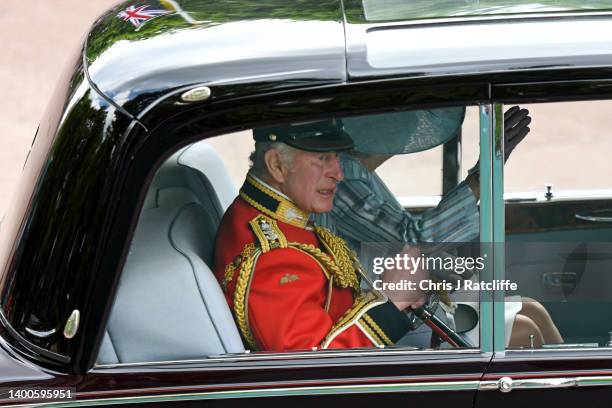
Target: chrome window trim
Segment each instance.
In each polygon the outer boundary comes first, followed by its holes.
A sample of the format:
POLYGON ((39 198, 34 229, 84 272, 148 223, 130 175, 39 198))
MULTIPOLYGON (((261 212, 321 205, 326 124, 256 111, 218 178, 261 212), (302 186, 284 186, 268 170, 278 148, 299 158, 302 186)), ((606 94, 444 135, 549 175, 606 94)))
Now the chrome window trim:
POLYGON ((580 352, 580 353, 591 352, 597 352, 608 353, 609 356, 612 351, 612 347, 587 347, 565 348, 561 347, 557 348, 551 348, 527 349, 505 349, 505 356, 507 357, 515 355, 523 357, 533 355, 537 356, 539 354, 547 355, 553 353, 580 352))
POLYGON ((365 23, 366 31, 400 27, 405 26, 430 25, 438 25, 487 22, 503 20, 510 21, 521 20, 526 21, 539 19, 572 18, 581 17, 585 18, 596 17, 607 17, 612 16, 612 11, 601 11, 599 12, 558 12, 536 13, 509 15, 460 17, 436 18, 429 18, 413 20, 406 20, 389 22, 381 21, 369 21, 365 23))
POLYGON ((429 350, 407 349, 399 350, 385 350, 376 349, 372 350, 346 351, 348 350, 325 350, 296 353, 279 353, 253 354, 249 353, 237 354, 230 354, 201 359, 144 362, 94 365, 93 370, 116 369, 114 368, 132 367, 163 366, 204 363, 209 364, 228 362, 274 361, 285 360, 289 361, 294 360, 298 361, 302 360, 329 359, 343 357, 364 357, 397 356, 457 355, 461 356, 468 355, 474 355, 491 356, 487 353, 483 353, 478 349, 461 349, 429 350))

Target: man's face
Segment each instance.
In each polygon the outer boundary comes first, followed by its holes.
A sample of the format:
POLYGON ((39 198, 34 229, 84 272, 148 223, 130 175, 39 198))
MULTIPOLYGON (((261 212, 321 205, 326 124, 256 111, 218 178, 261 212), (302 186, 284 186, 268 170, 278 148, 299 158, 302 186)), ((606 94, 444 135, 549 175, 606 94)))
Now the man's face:
POLYGON ((293 157, 293 166, 285 170, 285 179, 280 188, 298 207, 304 211, 314 213, 321 213, 331 211, 336 190, 336 184, 344 178, 337 153, 331 152, 320 153, 296 150, 293 157))

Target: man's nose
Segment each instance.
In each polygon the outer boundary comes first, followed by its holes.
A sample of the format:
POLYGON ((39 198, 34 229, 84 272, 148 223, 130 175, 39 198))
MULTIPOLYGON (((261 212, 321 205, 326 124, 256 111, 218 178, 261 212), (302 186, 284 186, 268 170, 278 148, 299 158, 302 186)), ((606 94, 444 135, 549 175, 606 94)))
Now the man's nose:
POLYGON ((344 174, 342 168, 340 164, 340 160, 339 156, 336 155, 333 159, 330 160, 330 167, 331 165, 329 176, 335 180, 337 182, 341 182, 344 178, 344 174))

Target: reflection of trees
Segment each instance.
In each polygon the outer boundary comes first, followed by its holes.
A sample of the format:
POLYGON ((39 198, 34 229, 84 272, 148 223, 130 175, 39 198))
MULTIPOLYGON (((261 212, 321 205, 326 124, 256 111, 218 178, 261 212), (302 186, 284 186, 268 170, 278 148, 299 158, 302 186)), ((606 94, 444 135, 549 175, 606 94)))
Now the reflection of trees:
MULTIPOLYGON (((228 0, 219 2, 206 0, 175 0, 194 20, 211 21, 211 25, 221 24, 225 22, 260 19, 278 19, 338 21, 342 18, 338 0, 228 0)), ((114 8, 101 18, 94 27, 89 37, 87 55, 90 60, 95 59, 115 43, 122 40, 137 41, 175 30, 187 29, 195 27, 175 13, 155 18, 145 23, 138 31, 129 23, 117 18, 118 13, 136 2, 127 1, 114 8)), ((459 2, 455 0, 423 0, 401 1, 397 0, 388 10, 379 9, 376 17, 384 20, 437 17, 445 16, 502 13, 510 13, 518 7, 535 4, 532 0, 467 0, 459 2)), ((538 0, 535 11, 612 9, 610 0, 592 0, 587 3, 581 0, 538 0)), ((363 21, 363 11, 362 0, 344 0, 348 21, 363 21)), ((162 9, 166 8, 158 1, 149 1, 150 7, 162 9)), ((376 9, 376 0, 364 0, 370 2, 376 9)))
POLYGON ((296 0, 292 1, 280 0, 229 0, 221 2, 194 0, 177 0, 186 11, 190 11, 194 18, 210 20, 221 23, 223 22, 256 19, 265 19, 269 18, 280 19, 309 20, 337 20, 341 19, 339 1, 333 0, 296 0))
MULTIPOLYGON (((229 0, 221 2, 197 0, 175 0, 194 20, 211 21, 211 25, 234 21, 262 19, 324 20, 330 20, 337 21, 341 20, 341 12, 339 2, 335 0, 296 0, 289 2, 285 0, 229 0)), ((188 28, 205 26, 195 26, 189 23, 177 14, 171 14, 155 18, 145 23, 138 31, 129 23, 117 18, 117 13, 135 2, 129 1, 117 6, 99 20, 92 30, 89 37, 87 55, 90 60, 94 59, 115 43, 122 40, 135 41, 143 40, 160 34, 188 28)), ((152 8, 165 8, 158 2, 149 2, 152 8)))
MULTIPOLYGON (((377 0, 364 0, 371 12, 369 18, 373 21, 377 20, 414 19, 456 16, 485 15, 494 14, 510 14, 515 13, 519 10, 528 10, 534 12, 579 11, 606 10, 612 9, 612 5, 609 0, 594 0, 586 2, 582 0, 539 0, 535 2, 531 0, 467 0, 463 1, 449 0, 439 0, 435 1, 427 0, 397 1, 385 4, 377 2, 377 0), (524 8, 520 6, 529 6, 524 8)), ((347 12, 348 21, 363 21, 362 0, 345 0, 345 5, 347 12)))

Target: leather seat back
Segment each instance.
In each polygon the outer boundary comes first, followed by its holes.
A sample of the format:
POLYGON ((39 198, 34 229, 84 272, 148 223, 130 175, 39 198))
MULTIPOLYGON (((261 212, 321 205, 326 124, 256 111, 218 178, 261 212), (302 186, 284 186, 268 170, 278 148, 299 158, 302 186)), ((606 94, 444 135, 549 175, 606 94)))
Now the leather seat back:
POLYGON ((120 282, 99 355, 98 364, 108 364, 197 359, 205 358, 209 355, 244 352, 244 347, 223 294, 211 270, 216 232, 223 213, 235 195, 235 188, 222 162, 210 146, 200 142, 176 153, 160 168, 153 181, 144 204, 120 282), (212 166, 210 178, 206 166, 212 166), (198 167, 192 167, 195 156, 198 167))

